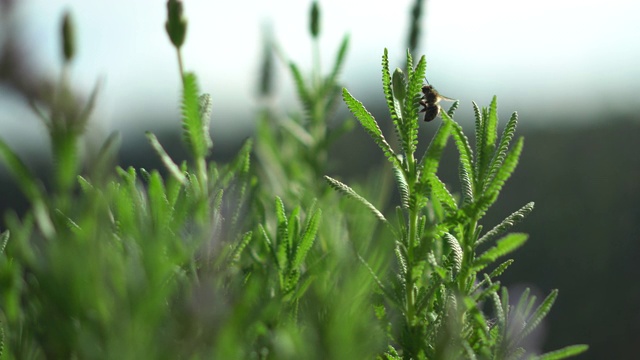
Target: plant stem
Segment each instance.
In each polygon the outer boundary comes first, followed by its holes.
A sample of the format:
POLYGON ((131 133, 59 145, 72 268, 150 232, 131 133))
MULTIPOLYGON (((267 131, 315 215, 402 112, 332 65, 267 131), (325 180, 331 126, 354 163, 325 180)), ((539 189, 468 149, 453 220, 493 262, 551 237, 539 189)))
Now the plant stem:
MULTIPOLYGON (((414 263, 414 251, 417 241, 418 213, 419 209, 417 209, 415 200, 409 204, 408 235, 407 258, 407 277, 406 282, 407 290, 407 321, 410 327, 413 324, 415 315, 415 301, 413 273, 414 263)), ((413 154, 407 154, 407 170, 405 173, 408 178, 407 180, 409 192, 409 199, 415 199, 415 192, 417 175, 415 169, 415 159, 413 154)))
POLYGON ((180 48, 176 48, 177 57, 178 61, 179 69, 183 86, 184 86, 184 77, 185 71, 184 73, 184 68, 181 51, 180 52, 180 48))

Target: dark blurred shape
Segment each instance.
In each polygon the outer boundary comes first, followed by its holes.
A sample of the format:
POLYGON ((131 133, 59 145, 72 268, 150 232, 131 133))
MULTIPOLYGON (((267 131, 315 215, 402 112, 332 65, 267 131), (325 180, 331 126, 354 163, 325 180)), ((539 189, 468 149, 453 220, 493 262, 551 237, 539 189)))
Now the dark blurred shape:
POLYGON ((30 60, 30 53, 31 49, 25 44, 20 41, 20 36, 18 28, 13 20, 16 14, 17 8, 17 1, 13 0, 0 0, 0 33, 4 34, 0 48, 0 85, 26 99, 30 101, 44 101, 44 95, 51 92, 53 88, 52 81, 38 69, 30 60))
POLYGON ((63 50, 63 58, 66 63, 70 62, 73 58, 75 54, 76 50, 75 27, 71 15, 70 11, 66 11, 63 17, 62 28, 61 28, 63 44, 62 48, 63 50))
POLYGON ((319 37, 320 31, 320 13, 319 6, 317 2, 318 1, 314 1, 311 8, 310 15, 310 33, 313 38, 316 39, 319 37))
POLYGON ((423 9, 426 8, 424 0, 415 0, 414 4, 411 10, 411 15, 408 42, 407 46, 411 53, 417 53, 416 48, 417 50, 422 30, 421 21, 422 21, 423 9))
POLYGON ((167 3, 167 11, 168 19, 165 25, 167 33, 173 45, 178 49, 182 46, 185 40, 187 28, 187 21, 184 15, 184 10, 182 1, 178 0, 169 0, 167 3))
POLYGON ((275 70, 274 57, 274 47, 271 28, 265 25, 262 34, 263 32, 263 49, 260 66, 259 95, 262 98, 268 98, 274 94, 274 74, 275 70))
POLYGON ((16 2, 13 0, 0 0, 0 9, 2 9, 3 13, 12 11, 14 6, 16 2))

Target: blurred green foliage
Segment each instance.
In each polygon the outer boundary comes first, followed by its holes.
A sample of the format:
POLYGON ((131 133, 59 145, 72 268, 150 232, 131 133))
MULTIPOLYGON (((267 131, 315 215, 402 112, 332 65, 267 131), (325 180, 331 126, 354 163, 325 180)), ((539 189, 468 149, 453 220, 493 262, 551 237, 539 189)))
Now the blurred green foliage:
MULTIPOLYGON (((486 108, 476 106, 476 141, 470 142, 452 117, 456 106, 441 114, 443 122, 436 134, 424 156, 413 157, 424 146, 418 120, 425 63, 422 58, 415 67, 409 55, 405 75, 399 70, 391 76, 385 53, 383 83, 400 150, 393 150, 365 107, 343 89, 344 100, 392 166, 373 169, 375 176, 354 178, 352 187, 329 177, 335 192, 320 179, 333 167, 332 146, 353 127, 354 121, 332 122, 340 93, 338 76, 349 41, 345 37, 327 76, 317 66, 306 76, 293 61, 286 59, 305 113, 280 116, 267 103, 261 111, 255 140, 247 141, 226 165, 211 161, 212 144, 209 132, 210 98, 198 91, 196 75, 184 72, 180 50, 187 29, 180 1, 171 1, 167 29, 178 53, 183 84, 182 115, 184 158, 162 147, 168 143, 147 133, 159 170, 112 167, 118 137, 108 137, 96 159, 81 159, 77 148, 97 92, 85 106, 78 106, 69 96, 67 60, 52 103, 35 107, 50 131, 55 162, 52 173, 35 175, 2 141, 0 153, 30 205, 23 211, 7 211, 0 241, 0 358, 275 358, 279 359, 430 358, 519 358, 531 349, 518 348, 520 341, 538 325, 557 297, 555 290, 542 303, 529 293, 511 294, 493 278, 501 276, 507 284, 533 283, 545 291, 562 288, 557 307, 550 316, 548 351, 573 342, 591 342, 598 351, 589 355, 622 358, 629 354, 624 346, 605 350, 606 344, 623 341, 638 333, 638 323, 624 313, 607 311, 607 295, 619 291, 621 306, 631 309, 640 296, 627 277, 608 275, 638 272, 626 259, 638 253, 638 213, 620 213, 614 206, 623 202, 633 209, 639 193, 637 176, 619 176, 618 169, 640 169, 637 163, 624 161, 637 127, 631 126, 619 134, 613 126, 585 132, 533 135, 527 140, 532 151, 523 153, 524 171, 515 173, 512 186, 501 193, 500 208, 488 210, 515 168, 523 144, 519 140, 509 148, 515 126, 515 114, 499 137, 496 99, 486 108), (535 238, 515 258, 486 267, 523 244, 527 236, 511 233, 496 242, 494 238, 532 210, 525 203, 535 198, 538 209, 522 227, 535 238), (181 26, 178 44, 171 35, 172 8, 181 26), (590 329, 620 323, 605 336, 594 337, 590 329), (446 146, 449 135, 454 139, 459 159, 446 146), (478 225, 481 218, 485 224, 500 224, 493 233, 478 225), (400 204, 395 215, 386 208, 393 202, 400 204), (461 183, 452 193, 443 184, 461 183)), ((310 28, 316 59, 319 55, 320 11, 313 3, 310 28)), ((572 346, 546 356, 558 359, 585 351, 586 346, 572 346)), ((267 48, 263 80, 268 78, 273 54, 267 48)), ((271 87, 264 84, 264 97, 271 87)))

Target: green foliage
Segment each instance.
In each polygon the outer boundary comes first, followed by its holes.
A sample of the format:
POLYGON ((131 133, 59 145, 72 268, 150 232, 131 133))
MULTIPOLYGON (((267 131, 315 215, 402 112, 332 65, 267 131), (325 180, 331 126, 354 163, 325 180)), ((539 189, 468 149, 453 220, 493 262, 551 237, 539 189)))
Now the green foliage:
MULTIPOLYGON (((540 322, 549 311, 558 291, 553 291, 532 315, 528 315, 533 301, 523 311, 519 305, 514 316, 526 319, 516 332, 513 328, 507 290, 491 280, 503 273, 513 260, 508 260, 499 265, 489 274, 479 273, 500 258, 522 247, 528 235, 514 233, 506 235, 485 251, 479 252, 478 246, 505 232, 533 209, 533 203, 527 204, 480 238, 482 227, 479 222, 490 206, 494 204, 503 186, 515 169, 522 149, 522 138, 509 150, 517 119, 514 113, 498 143, 497 100, 495 96, 488 109, 474 105, 476 117, 475 154, 461 126, 452 118, 457 103, 447 112, 440 112, 443 121, 423 157, 418 160, 415 155, 418 143, 418 114, 422 97, 421 87, 426 68, 425 58, 421 57, 414 69, 411 54, 407 55, 407 75, 398 69, 391 75, 386 49, 383 58, 383 90, 401 147, 401 155, 397 155, 387 142, 373 116, 344 88, 343 95, 346 104, 365 130, 380 147, 394 170, 402 201, 398 215, 398 224, 392 233, 401 235, 395 243, 396 265, 386 277, 374 276, 385 297, 378 306, 385 306, 382 318, 388 321, 389 336, 396 344, 386 356, 391 359, 398 358, 426 359, 437 358, 520 358, 527 353, 519 344, 540 322), (458 203, 436 175, 440 158, 450 135, 460 155, 459 169, 462 198, 458 203), (491 329, 482 310, 482 301, 487 298, 494 298, 497 325, 491 329)), ((327 177, 334 189, 366 205, 367 201, 351 191, 350 187, 327 177)), ((559 356, 569 356, 584 351, 586 347, 571 347, 569 351, 553 353, 559 356)), ((375 210, 376 217, 386 222, 386 218, 375 210)), ((520 303, 527 303, 526 293, 520 303)))
MULTIPOLYGON (((480 222, 517 166, 523 143, 521 138, 512 145, 517 119, 514 113, 499 138, 496 97, 486 109, 475 105, 476 125, 474 149, 453 116, 459 103, 440 113, 442 120, 424 154, 416 155, 422 140, 419 117, 427 63, 424 55, 415 63, 409 51, 405 70, 390 71, 387 50, 382 57, 382 89, 398 141, 394 150, 374 117, 350 92, 339 86, 338 76, 345 59, 348 37, 343 40, 331 70, 323 77, 317 58, 310 75, 305 75, 298 64, 288 61, 304 114, 279 116, 265 103, 254 138, 246 141, 233 160, 223 165, 209 160, 213 147, 209 132, 212 98, 199 92, 196 75, 183 71, 180 49, 185 40, 186 24, 182 2, 169 0, 166 29, 178 55, 182 80, 182 137, 190 159, 177 164, 154 134, 145 133, 165 169, 107 168, 118 136, 110 136, 102 145, 96 165, 83 172, 76 142, 81 138, 95 98, 95 90, 88 105, 55 103, 42 118, 51 136, 55 165, 53 187, 46 187, 1 139, 0 156, 31 204, 24 216, 7 212, 0 238, 0 358, 80 358, 439 359, 517 359, 529 354, 522 342, 548 314, 558 294, 555 289, 538 306, 526 290, 513 307, 507 289, 496 281, 514 261, 501 259, 524 245, 528 235, 507 232, 534 209, 530 202, 484 234, 480 222), (382 151, 391 168, 388 175, 346 183, 324 173, 330 166, 329 145, 352 128, 353 121, 331 123, 340 94, 349 110, 382 151), (439 163, 451 136, 460 156, 460 190, 451 192, 438 176, 439 163), (394 213, 387 213, 391 179, 395 179, 400 197, 394 213)), ((530 358, 557 359, 577 355, 588 348, 578 344, 530 358)), ((313 1, 309 26, 318 58, 319 4, 313 1)), ((61 95, 70 89, 61 82, 61 95)))

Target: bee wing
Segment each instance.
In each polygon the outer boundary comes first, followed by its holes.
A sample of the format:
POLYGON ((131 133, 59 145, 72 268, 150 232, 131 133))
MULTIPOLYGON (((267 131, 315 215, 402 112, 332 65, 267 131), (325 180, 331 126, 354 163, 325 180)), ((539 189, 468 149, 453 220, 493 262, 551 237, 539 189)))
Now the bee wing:
POLYGON ((439 94, 439 100, 454 101, 458 100, 456 99, 451 98, 444 96, 443 96, 439 94))

